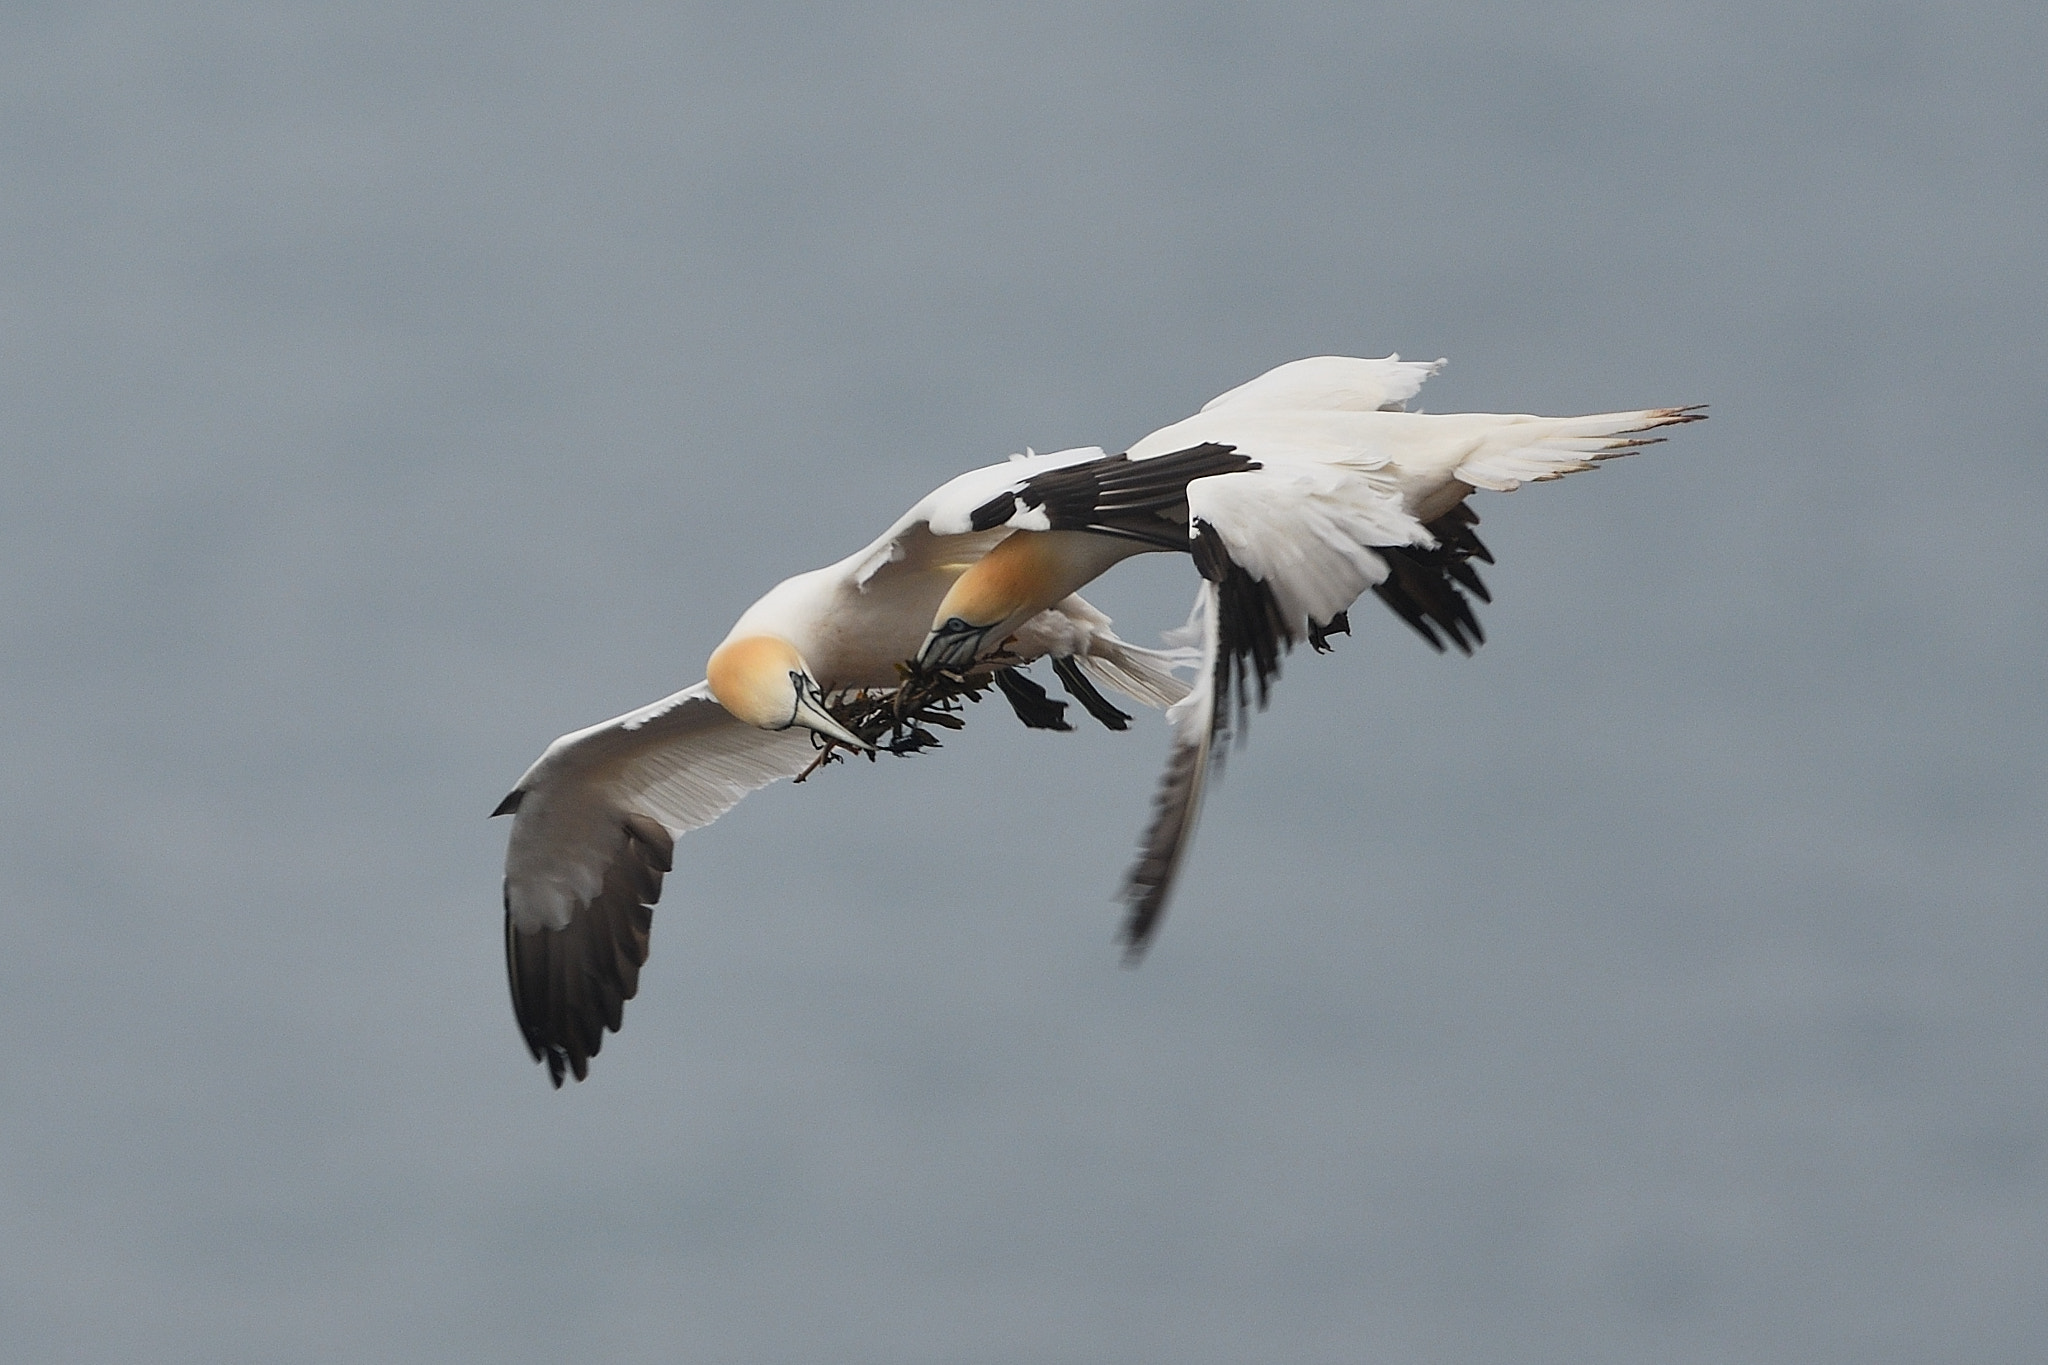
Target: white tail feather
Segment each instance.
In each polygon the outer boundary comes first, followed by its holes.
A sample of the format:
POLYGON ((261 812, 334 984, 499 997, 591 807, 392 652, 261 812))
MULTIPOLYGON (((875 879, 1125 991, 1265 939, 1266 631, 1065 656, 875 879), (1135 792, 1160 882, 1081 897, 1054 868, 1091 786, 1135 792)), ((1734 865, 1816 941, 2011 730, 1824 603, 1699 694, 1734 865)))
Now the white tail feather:
POLYGON ((1107 685, 1147 707, 1162 708, 1174 704, 1188 693, 1188 685, 1174 675, 1174 668, 1191 666, 1198 656, 1198 650, 1153 650, 1123 641, 1112 631, 1110 618, 1078 596, 1071 596, 1031 619, 1018 631, 1011 648, 1026 659, 1050 655, 1071 657, 1091 680, 1107 685))
POLYGON ((1078 665, 1091 680, 1115 689, 1143 705, 1156 709, 1171 707, 1188 695, 1191 686, 1173 673, 1174 668, 1198 663, 1198 651, 1172 652, 1156 651, 1118 641, 1111 648, 1077 658, 1078 665))
POLYGON ((1662 441, 1662 437, 1628 439, 1661 427, 1700 420, 1705 416, 1698 408, 1669 408, 1562 418, 1526 416, 1504 419, 1456 469, 1453 477, 1474 487, 1497 491, 1511 491, 1522 483, 1545 481, 1594 468, 1595 464, 1662 441))

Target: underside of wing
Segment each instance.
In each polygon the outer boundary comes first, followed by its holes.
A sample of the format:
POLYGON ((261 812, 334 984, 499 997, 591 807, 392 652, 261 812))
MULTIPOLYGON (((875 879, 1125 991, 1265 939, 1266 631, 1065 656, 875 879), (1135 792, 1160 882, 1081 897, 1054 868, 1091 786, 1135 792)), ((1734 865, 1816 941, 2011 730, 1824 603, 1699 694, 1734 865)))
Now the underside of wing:
POLYGON ((1261 469, 1207 478, 1189 486, 1190 553, 1204 581, 1196 615, 1203 650, 1196 689, 1169 712, 1175 735, 1138 860, 1125 883, 1127 913, 1122 936, 1127 961, 1137 961, 1156 934, 1222 745, 1255 703, 1263 709, 1285 653, 1304 638, 1323 650, 1328 635, 1349 629, 1345 610, 1368 586, 1441 649, 1432 629, 1440 628, 1465 650, 1482 638, 1461 588, 1486 599, 1486 589, 1466 561, 1491 558, 1470 528, 1478 519, 1461 503, 1426 528, 1401 512, 1396 501, 1366 483, 1323 470, 1261 469))
POLYGON ((1217 698, 1228 660, 1222 648, 1218 584, 1204 582, 1195 618, 1201 632, 1203 665, 1194 689, 1168 712, 1174 731, 1168 761, 1154 798, 1152 818, 1141 841, 1139 857, 1127 877, 1123 893, 1127 913, 1120 937, 1127 963, 1136 964, 1155 937, 1169 901, 1173 886, 1196 826, 1212 762, 1225 723, 1217 698))
POLYGON ((603 1033, 621 1028, 623 1004, 637 993, 639 973, 648 956, 653 908, 660 897, 663 877, 672 865, 673 841, 658 824, 636 819, 622 825, 609 851, 598 888, 560 928, 518 929, 511 906, 511 884, 507 881, 505 927, 507 971, 516 1021, 535 1061, 546 1063, 552 1083, 559 1088, 567 1072, 584 1080, 590 1059, 600 1051, 603 1033))
POLYGON ((1217 706, 1228 716, 1234 695, 1240 712, 1254 690, 1262 707, 1282 653, 1305 638, 1321 647, 1328 633, 1344 629, 1344 614, 1361 593, 1389 577, 1382 548, 1427 545, 1431 533, 1404 510, 1398 497, 1379 486, 1369 474, 1321 465, 1287 465, 1205 479, 1189 486, 1192 551, 1198 571, 1218 588, 1221 652, 1231 675, 1218 683, 1217 706))
POLYGON ((815 756, 807 730, 762 731, 738 722, 699 685, 666 700, 554 742, 497 811, 515 816, 507 853, 504 893, 507 966, 515 1014, 528 1047, 559 1087, 567 1073, 583 1079, 606 1031, 620 1028, 623 1003, 636 994, 639 970, 647 958, 652 912, 672 863, 674 836, 709 823, 753 790, 802 771, 815 756))
POLYGON ((1462 501, 1426 527, 1436 542, 1429 546, 1379 547, 1376 552, 1386 561, 1390 574, 1372 589, 1389 608, 1441 653, 1446 638, 1467 656, 1486 639, 1472 606, 1471 597, 1490 603, 1491 595, 1470 560, 1494 563, 1491 553, 1473 530, 1480 518, 1462 501))

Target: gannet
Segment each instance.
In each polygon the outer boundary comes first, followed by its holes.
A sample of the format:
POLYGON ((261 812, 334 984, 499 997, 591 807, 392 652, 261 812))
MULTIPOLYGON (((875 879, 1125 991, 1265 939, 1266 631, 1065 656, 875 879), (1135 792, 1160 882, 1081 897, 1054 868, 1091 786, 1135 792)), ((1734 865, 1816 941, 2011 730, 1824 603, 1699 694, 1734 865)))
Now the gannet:
MULTIPOLYGON (((651 704, 553 741, 492 814, 513 816, 503 883, 506 955, 515 1013, 529 1049, 558 1086, 569 1072, 581 1081, 606 1029, 616 1031, 647 955, 652 912, 678 835, 710 823, 755 789, 802 774, 836 745, 857 751, 874 748, 832 714, 832 699, 855 689, 894 689, 956 579, 1011 534, 1011 528, 971 526, 975 510, 1040 474, 1105 458, 1099 447, 1029 455, 960 475, 924 498, 872 544, 840 562, 784 580, 745 611, 709 658, 704 681, 651 704)), ((1173 705, 1190 691, 1172 672, 1179 656, 1119 640, 1108 617, 1074 594, 1064 593, 1035 609, 1007 635, 1006 666, 1050 656, 1063 685, 1096 717, 1116 729, 1130 720, 1095 690, 1100 683, 1152 708, 1173 705)), ((992 676, 1029 724, 1064 729, 1059 706, 1008 667, 992 676)))
POLYGON ((1431 414, 1406 411, 1406 402, 1447 362, 1405 362, 1395 354, 1382 359, 1323 356, 1286 363, 1211 400, 1194 416, 1154 432, 1122 454, 1040 472, 978 509, 970 524, 1018 529, 953 583, 918 654, 918 665, 963 667, 1041 605, 1092 580, 1111 561, 1152 548, 1189 552, 1203 580, 1186 634, 1201 650, 1196 686, 1168 712, 1174 739, 1140 855, 1123 888, 1127 912, 1121 935, 1128 961, 1140 958, 1156 930, 1196 819, 1216 743, 1255 700, 1263 709, 1284 653, 1303 640, 1326 653, 1329 635, 1349 633, 1348 609, 1368 587, 1441 653, 1445 638, 1467 655, 1485 638, 1466 593, 1491 600, 1470 559, 1492 563, 1465 498, 1476 490, 1511 492, 1523 483, 1554 480, 1662 440, 1642 433, 1705 418, 1699 407, 1662 408, 1558 418, 1519 414, 1431 414))
POLYGON ((872 750, 876 737, 849 729, 848 693, 892 690, 900 697, 963 673, 999 684, 1026 723, 1062 729, 1057 707, 1014 669, 1042 656, 1085 709, 1116 729, 1126 721, 1089 680, 1169 712, 1173 741, 1151 823, 1126 886, 1125 953, 1134 961, 1154 935, 1192 831, 1216 746, 1254 699, 1264 707, 1282 654, 1304 639, 1320 652, 1349 627, 1347 608, 1369 587, 1440 651, 1445 637, 1466 654, 1484 638, 1465 592, 1489 599, 1469 559, 1491 562, 1464 497, 1559 477, 1659 440, 1640 433, 1700 418, 1697 408, 1663 408, 1571 418, 1405 412, 1405 404, 1442 365, 1319 356, 1277 367, 1114 456, 1094 447, 1023 457, 963 474, 924 498, 870 546, 838 563, 783 581, 746 611, 710 657, 704 681, 646 707, 554 741, 493 813, 515 815, 504 879, 506 952, 515 1013, 530 1051, 558 1087, 568 1073, 582 1080, 606 1030, 616 1031, 647 954, 651 916, 679 834, 709 823, 756 788, 803 773, 838 749, 872 750), (1190 622, 1168 651, 1129 645, 1076 592, 1122 559, 1145 552, 1187 552, 1202 579, 1190 622), (1192 688, 1172 675, 1183 662, 1198 666, 1192 688))

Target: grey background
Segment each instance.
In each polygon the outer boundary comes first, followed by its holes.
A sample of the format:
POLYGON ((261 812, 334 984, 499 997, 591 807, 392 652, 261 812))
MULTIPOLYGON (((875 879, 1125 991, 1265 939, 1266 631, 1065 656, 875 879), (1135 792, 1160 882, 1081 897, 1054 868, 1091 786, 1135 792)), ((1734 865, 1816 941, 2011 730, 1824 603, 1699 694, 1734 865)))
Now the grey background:
MULTIPOLYGON (((0 1344, 8 1360, 1992 1362, 2048 1355, 2048 940, 2043 928, 2044 408, 2048 23, 2039 4, 806 6, 13 4, 0 11, 0 442, 0 895, 0 1344), (1480 657, 1440 659, 1369 605, 1334 658, 1299 656, 1216 794, 1160 949, 1137 973, 1115 965, 1110 898, 1141 823, 1165 733, 1031 735, 995 711, 940 754, 766 791, 681 847, 640 998, 584 1086, 552 1094, 517 1042, 500 973, 496 801, 547 739, 690 683, 734 614, 779 577, 847 553, 942 478, 1026 445, 1124 444, 1280 360, 1391 351, 1452 358, 1427 407, 1562 413, 1710 401, 1714 420, 1633 461, 1480 505, 1501 564, 1480 657)), ((1097 595, 1135 638, 1180 620, 1186 565, 1131 566, 1097 595)))

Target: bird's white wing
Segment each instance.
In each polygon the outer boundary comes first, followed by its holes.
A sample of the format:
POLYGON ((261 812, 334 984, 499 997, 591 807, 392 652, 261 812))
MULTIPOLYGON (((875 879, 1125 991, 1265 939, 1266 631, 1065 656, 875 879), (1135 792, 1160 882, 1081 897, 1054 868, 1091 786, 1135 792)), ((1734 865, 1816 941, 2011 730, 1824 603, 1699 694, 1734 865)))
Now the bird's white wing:
POLYGON ((1369 588, 1439 651, 1445 636, 1467 654, 1484 638, 1468 597, 1488 598, 1470 560, 1492 561, 1463 497, 1475 487, 1510 490, 1522 482, 1555 478, 1654 442, 1640 433, 1700 418, 1696 409, 1660 409, 1569 418, 1476 414, 1435 417, 1394 411, 1377 397, 1406 398, 1434 368, 1325 358, 1284 366, 1211 403, 1200 414, 1151 435, 1130 450, 1132 465, 1186 460, 1196 450, 1235 452, 1250 467, 1194 478, 1185 489, 1190 552, 1204 580, 1196 615, 1203 657, 1194 692, 1170 712, 1175 740, 1140 857, 1126 885, 1125 946, 1135 957, 1156 931, 1222 740, 1253 703, 1264 706, 1284 652, 1303 639, 1326 649, 1326 635, 1348 630, 1347 608, 1369 588))
POLYGON ((1198 439, 1143 460, 1127 454, 1107 455, 1098 447, 1014 458, 1006 464, 967 472, 922 499, 876 542, 834 567, 867 592, 888 579, 948 565, 956 574, 1014 531, 1084 531, 1160 550, 1183 551, 1187 548, 1186 489, 1190 481, 1255 465, 1230 446, 1198 439))
POLYGON ((710 823, 755 789, 801 772, 815 756, 808 730, 764 731, 738 722, 699 684, 649 706, 555 740, 494 813, 515 815, 507 852, 504 891, 507 964, 515 1013, 534 1059, 545 1062, 557 1086, 567 1070, 582 1080, 606 1029, 618 1030, 624 1001, 636 994, 639 969, 646 959, 652 910, 672 861, 674 836, 710 823))
MULTIPOLYGON (((843 563, 861 587, 886 569, 922 569, 941 558, 976 557, 1013 530, 1084 529, 1151 540, 1150 516, 1177 504, 1188 481, 1247 463, 1227 450, 1198 450, 1210 437, 1202 434, 1174 445, 1157 433, 1122 457, 1109 457, 1099 446, 1020 456, 959 475, 920 500, 876 541, 843 563), (1164 455, 1173 459, 1172 467, 1132 468, 1140 460, 1164 455), (959 537, 981 537, 987 544, 964 546, 959 537), (1068 478, 1044 478, 1061 470, 1073 471, 1068 478)), ((1399 408, 1442 363, 1324 356, 1290 362, 1210 401, 1202 412, 1227 409, 1239 424, 1279 410, 1297 417, 1302 411, 1379 411, 1399 408)), ((1184 549, 1184 543, 1162 544, 1159 548, 1184 549)))
POLYGON ((1055 470, 1102 460, 1106 453, 1097 446, 1051 453, 1014 456, 1006 463, 973 469, 950 480, 919 501, 874 542, 842 563, 855 584, 865 589, 878 574, 921 571, 943 560, 973 561, 1014 530, 1026 525, 1012 517, 1009 497, 1034 477, 1055 470), (1002 507, 1004 515, 996 518, 988 513, 991 506, 1002 507))
MULTIPOLYGON (((1693 408, 1654 409, 1560 418, 1515 414, 1422 414, 1399 409, 1436 365, 1321 357, 1282 366, 1212 401, 1198 414, 1148 435, 1128 452, 1134 465, 1182 461, 1191 447, 1233 449, 1249 468, 1202 478, 1188 486, 1189 519, 1206 521, 1215 534, 1211 549, 1223 552, 1267 601, 1252 601, 1220 579, 1226 654, 1234 623, 1255 619, 1270 605, 1280 646, 1349 625, 1342 612, 1367 587, 1440 651, 1446 639, 1468 654, 1484 638, 1469 598, 1489 598, 1470 560, 1491 561, 1464 500, 1475 488, 1502 491, 1584 470, 1662 439, 1645 433, 1702 418, 1693 408)), ((1267 669, 1260 659, 1261 695, 1267 669)))
POLYGON ((1130 960, 1142 954, 1163 918, 1176 874, 1193 833, 1211 769, 1233 724, 1239 724, 1254 695, 1263 708, 1282 653, 1305 637, 1321 650, 1326 632, 1346 628, 1344 613, 1362 592, 1389 577, 1389 561, 1373 547, 1433 542, 1429 531, 1402 510, 1399 498, 1356 471, 1288 463, 1197 479, 1186 486, 1191 554, 1204 580, 1190 628, 1200 643, 1201 657, 1193 691, 1168 712, 1174 738, 1138 860, 1126 881, 1123 944, 1130 960))
POLYGON ((1372 547, 1429 543, 1431 534, 1405 510, 1398 496, 1368 474, 1326 465, 1277 464, 1193 482, 1188 489, 1191 549, 1203 577, 1222 585, 1225 649, 1238 628, 1252 629, 1252 621, 1233 622, 1232 615, 1254 610, 1281 643, 1292 644, 1333 621, 1367 589, 1387 577, 1387 564, 1372 547), (1241 589, 1259 588, 1261 602, 1240 601, 1241 589))
POLYGON ((1373 359, 1335 356, 1312 357, 1283 364, 1211 400, 1200 410, 1205 413, 1226 408, 1241 412, 1264 407, 1298 411, 1312 410, 1399 411, 1446 362, 1443 358, 1433 362, 1403 362, 1397 354, 1373 359))

